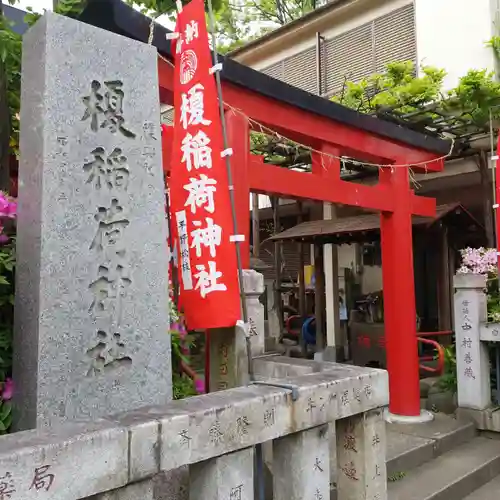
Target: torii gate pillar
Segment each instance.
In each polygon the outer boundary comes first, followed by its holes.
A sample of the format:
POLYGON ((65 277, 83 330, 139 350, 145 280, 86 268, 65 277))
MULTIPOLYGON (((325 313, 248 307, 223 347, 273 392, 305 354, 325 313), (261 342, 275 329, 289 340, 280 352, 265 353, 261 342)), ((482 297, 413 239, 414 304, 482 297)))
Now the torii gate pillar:
POLYGON ((433 419, 432 413, 420 410, 420 396, 418 350, 417 342, 412 233, 412 192, 409 187, 409 171, 407 167, 395 167, 393 168, 383 168, 380 173, 380 183, 390 186, 394 202, 394 212, 381 212, 381 235, 384 313, 387 365, 389 376, 390 404, 388 420, 394 422, 425 422, 433 419))

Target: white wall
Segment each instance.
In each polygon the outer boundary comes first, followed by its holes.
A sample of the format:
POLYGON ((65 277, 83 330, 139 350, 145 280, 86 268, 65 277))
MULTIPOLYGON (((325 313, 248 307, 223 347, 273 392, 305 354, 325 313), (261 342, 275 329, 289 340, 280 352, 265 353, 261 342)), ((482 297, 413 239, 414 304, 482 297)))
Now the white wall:
MULTIPOLYGON (((364 266, 361 284, 362 293, 365 294, 379 291, 383 288, 382 283, 382 270, 381 266, 364 266)), ((355 266, 356 254, 356 245, 354 244, 348 245, 347 244, 338 246, 339 278, 339 288, 345 288, 344 271, 345 268, 352 268, 355 266)))
POLYGON ((356 255, 355 254, 355 245, 343 244, 345 245, 339 245, 337 250, 338 254, 338 264, 339 268, 353 268, 355 264, 356 255))
POLYGON ((362 293, 365 294, 377 292, 383 289, 383 285, 382 266, 363 266, 362 284, 361 282, 362 293))
MULTIPOLYGON (((495 62, 492 50, 484 45, 495 32, 494 21, 500 0, 413 0, 415 5, 417 42, 417 57, 420 65, 430 65, 446 69, 448 75, 445 80, 445 90, 456 86, 458 79, 470 69, 495 69, 495 62)), ((314 32, 317 28, 328 39, 338 35, 386 14, 411 2, 412 0, 353 0, 350 4, 337 10, 315 26, 314 30, 307 26, 302 26, 275 43, 273 47, 263 46, 250 54, 241 56, 241 61, 257 69, 262 69, 314 45, 316 41, 314 32)))
POLYGON ((446 90, 456 86, 458 79, 470 69, 495 69, 493 51, 485 46, 485 42, 490 39, 493 34, 494 4, 493 0, 415 0, 417 39, 417 56, 420 64, 434 66, 446 69, 448 73, 444 85, 446 90))
MULTIPOLYGON (((337 9, 334 16, 319 23, 316 27, 326 39, 332 38, 389 13, 410 3, 413 0, 353 0, 353 2, 337 9)), ((245 55, 241 60, 244 64, 247 64, 255 69, 260 70, 308 48, 316 45, 316 38, 315 31, 308 27, 301 27, 289 35, 290 39, 285 39, 274 49, 270 51, 266 46, 252 62, 246 62, 245 55)), ((240 60, 236 55, 235 60, 240 60)))

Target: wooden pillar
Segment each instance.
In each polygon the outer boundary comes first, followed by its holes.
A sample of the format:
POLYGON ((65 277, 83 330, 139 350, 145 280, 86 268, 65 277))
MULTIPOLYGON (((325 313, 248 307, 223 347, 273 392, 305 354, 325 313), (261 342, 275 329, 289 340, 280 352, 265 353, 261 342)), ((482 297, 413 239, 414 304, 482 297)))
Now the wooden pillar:
MULTIPOLYGON (((306 303, 305 282, 304 267, 305 263, 304 258, 304 244, 301 242, 298 243, 299 261, 298 278, 299 292, 298 291, 299 299, 299 315, 304 319, 306 315, 306 303)), ((307 348, 301 329, 300 335, 300 339, 301 353, 305 357, 307 353, 307 348)), ((298 209, 298 222, 299 224, 303 222, 303 208, 302 204, 299 200, 297 203, 298 209)))
POLYGON ((171 170, 171 160, 173 145, 173 135, 174 127, 168 126, 163 123, 161 128, 162 132, 162 137, 161 135, 162 143, 162 157, 163 171, 165 175, 169 175, 171 170))
MULTIPOLYGON (((343 337, 340 326, 339 296, 338 277, 339 274, 337 245, 329 244, 324 244, 323 250, 324 294, 323 302, 325 314, 324 319, 324 323, 326 330, 326 346, 328 353, 325 353, 329 360, 337 360, 337 349, 342 350, 343 337)), ((340 152, 338 148, 328 144, 323 144, 320 148, 322 154, 316 153, 312 155, 312 163, 313 175, 321 176, 327 182, 335 189, 335 184, 340 181, 340 152)), ((329 203, 323 203, 322 219, 336 219, 336 211, 335 206, 329 203)))
MULTIPOLYGON (((284 323, 282 302, 281 281, 281 273, 282 261, 281 254, 282 242, 277 240, 274 244, 274 268, 275 272, 274 293, 275 300, 274 302, 279 324, 279 340, 281 341, 284 329, 284 323)), ((271 197, 271 201, 273 212, 274 235, 281 231, 280 211, 279 197, 274 196, 271 197)))
POLYGON ((488 167, 488 161, 486 152, 480 151, 478 159, 478 165, 480 173, 481 185, 481 190, 483 205, 483 211, 484 225, 486 233, 488 246, 491 247, 495 247, 494 225, 493 214, 493 194, 490 182, 491 182, 490 171, 488 167))
POLYGON ((233 154, 231 158, 231 168, 233 177, 237 223, 237 229, 239 234, 244 235, 244 241, 240 243, 240 247, 243 269, 248 269, 250 266, 250 252, 249 248, 250 232, 249 208, 250 204, 250 193, 248 177, 248 166, 250 151, 250 132, 248 120, 242 115, 232 110, 228 110, 225 115, 228 137, 229 146, 233 149, 233 154))
POLYGON ((168 223, 168 233, 170 257, 169 263, 170 273, 174 294, 174 300, 178 306, 179 292, 179 279, 175 263, 177 261, 177 257, 174 253, 176 250, 175 240, 174 242, 176 227, 171 222, 170 217, 170 213, 168 189, 168 180, 171 170, 171 161, 173 146, 173 128, 162 123, 161 130, 162 158, 162 164, 165 184, 166 208, 168 223))
MULTIPOLYGON (((328 360, 337 360, 340 353, 343 352, 344 340, 340 322, 339 290, 338 248, 336 244, 324 244, 324 251, 325 296, 326 326, 326 346, 332 350, 328 360)), ((329 203, 324 203, 323 212, 323 218, 326 220, 336 219, 336 207, 329 203)))
POLYGON ((407 168, 383 168, 380 174, 380 182, 389 185, 395 209, 393 213, 382 213, 381 218, 382 261, 387 365, 389 376, 390 402, 389 410, 394 415, 416 417, 420 416, 420 402, 419 369, 416 330, 416 318, 412 234, 411 195, 409 183, 409 173, 407 168))
POLYGON ((260 230, 259 207, 259 193, 252 193, 252 244, 252 253, 253 257, 257 258, 259 257, 260 243, 260 230))
POLYGON ((450 274, 449 257, 449 251, 448 232, 446 227, 442 226, 439 230, 440 241, 439 250, 439 265, 438 269, 439 273, 437 281, 438 291, 438 327, 440 331, 451 330, 452 326, 451 300, 452 279, 450 274))
POLYGON ((315 244, 314 249, 314 262, 315 284, 315 313, 316 335, 316 352, 322 352, 325 347, 325 290, 324 267, 323 249, 321 244, 315 244))

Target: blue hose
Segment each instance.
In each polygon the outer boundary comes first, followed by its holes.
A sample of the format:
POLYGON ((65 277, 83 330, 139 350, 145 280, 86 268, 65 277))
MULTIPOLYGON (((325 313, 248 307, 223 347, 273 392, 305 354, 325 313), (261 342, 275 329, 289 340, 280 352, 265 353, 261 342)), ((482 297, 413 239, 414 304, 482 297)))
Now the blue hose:
POLYGON ((315 322, 315 317, 314 316, 307 318, 304 322, 302 326, 302 335, 304 340, 307 345, 316 345, 316 336, 315 325, 312 324, 315 322))

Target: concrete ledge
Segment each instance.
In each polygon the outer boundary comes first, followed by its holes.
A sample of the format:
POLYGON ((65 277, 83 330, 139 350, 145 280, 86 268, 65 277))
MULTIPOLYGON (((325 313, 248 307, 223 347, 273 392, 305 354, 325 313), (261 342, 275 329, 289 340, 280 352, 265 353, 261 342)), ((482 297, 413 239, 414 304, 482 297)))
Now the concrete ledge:
POLYGON ((161 407, 149 407, 102 419, 94 423, 66 424, 58 428, 16 433, 0 438, 0 469, 15 486, 16 494, 11 500, 23 500, 31 497, 30 491, 36 474, 43 476, 44 492, 36 497, 45 500, 76 500, 119 488, 131 483, 150 478, 161 472, 192 464, 340 419, 384 406, 388 401, 388 381, 386 371, 328 363, 323 365, 324 371, 286 379, 273 379, 273 385, 253 385, 173 402, 161 407))
POLYGON ((8 489, 16 489, 11 500, 24 500, 34 497, 33 486, 37 473, 44 486, 37 490, 36 497, 45 500, 65 500, 85 498, 104 491, 121 487, 129 483, 128 470, 128 437, 125 428, 115 426, 110 422, 101 421, 94 423, 61 425, 57 430, 37 430, 15 433, 0 438, 0 469, 4 484, 11 484, 8 489))
POLYGON ((465 420, 471 421, 475 424, 477 429, 487 431, 500 432, 500 407, 491 407, 491 408, 480 410, 464 408, 458 408, 457 413, 458 417, 465 420))
POLYGON ((455 289, 484 289, 486 286, 486 278, 484 275, 474 274, 456 274, 453 278, 453 285, 455 289))
POLYGON ((320 362, 298 358, 294 358, 279 355, 277 356, 262 356, 253 358, 254 375, 259 380, 264 380, 280 378, 286 378, 292 376, 299 376, 322 371, 322 367, 320 362))
POLYGON ((500 342, 500 323, 484 323, 480 325, 480 341, 496 342, 500 342))

